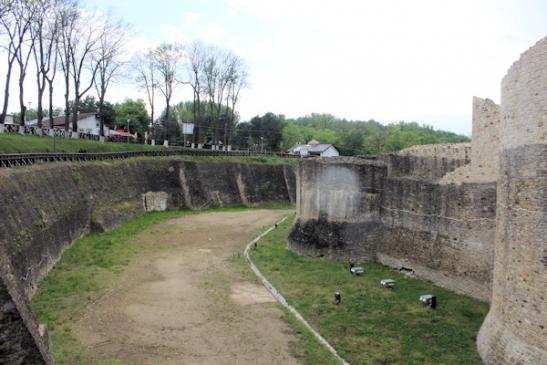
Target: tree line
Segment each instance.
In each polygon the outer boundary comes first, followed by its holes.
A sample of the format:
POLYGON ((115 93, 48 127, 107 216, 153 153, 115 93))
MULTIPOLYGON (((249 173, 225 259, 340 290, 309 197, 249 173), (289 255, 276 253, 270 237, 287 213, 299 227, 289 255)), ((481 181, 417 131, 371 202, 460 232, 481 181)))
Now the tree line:
POLYGON ((41 127, 45 117, 52 118, 60 113, 53 103, 56 79, 63 84, 65 130, 71 125, 74 132, 78 131, 78 115, 83 109, 83 102, 90 91, 96 91, 96 111, 100 120, 100 134, 104 136, 104 121, 108 121, 108 104, 106 96, 112 83, 120 81, 134 81, 144 93, 151 113, 148 127, 158 131, 165 137, 169 139, 169 132, 178 121, 172 111, 174 91, 180 87, 190 87, 193 94, 191 120, 195 125, 194 143, 200 143, 210 137, 215 145, 221 140, 228 145, 238 117, 235 108, 240 96, 240 91, 247 86, 247 66, 236 54, 220 47, 197 41, 184 45, 176 43, 160 45, 128 60, 123 46, 127 39, 128 25, 121 19, 86 9, 78 0, 0 0, 0 37, 6 69, 3 103, 0 113, 0 123, 4 123, 8 107, 12 82, 18 83, 20 109, 18 113, 19 122, 23 125, 29 120, 25 100, 25 81, 28 75, 29 64, 34 63, 37 97, 35 110, 38 126, 41 127), (164 97, 165 109, 156 120, 157 96, 164 97), (18 71, 18 79, 14 80, 14 71, 18 71), (47 92, 48 102, 44 105, 47 92))
POLYGON ((288 119, 281 115, 266 113, 265 115, 252 118, 250 122, 238 124, 234 138, 235 146, 244 149, 264 149, 274 151, 285 151, 297 144, 305 144, 311 140, 315 140, 321 143, 334 144, 340 151, 342 155, 363 155, 378 154, 397 151, 410 146, 424 144, 469 142, 468 137, 450 132, 435 129, 431 126, 419 124, 415 122, 400 122, 384 125, 374 120, 362 121, 351 121, 339 118, 329 114, 322 114, 314 113, 310 115, 294 119, 288 119))
POLYGON ((172 137, 171 131, 178 120, 194 124, 193 137, 193 143, 198 144, 208 142, 216 146, 221 142, 226 145, 230 145, 233 132, 238 120, 238 116, 235 109, 240 97, 241 90, 248 86, 248 71, 245 62, 231 51, 199 41, 195 41, 187 45, 176 44, 163 44, 157 47, 137 56, 134 63, 137 76, 136 80, 141 88, 145 90, 150 111, 151 124, 155 123, 156 95, 162 96, 166 105, 160 119, 161 123, 155 125, 155 131, 163 133, 163 137, 168 139, 172 137), (176 88, 181 86, 189 86, 192 91, 193 98, 189 107, 188 103, 179 103, 177 113, 172 112, 172 96, 176 88), (181 113, 185 108, 187 112, 183 119, 181 113))

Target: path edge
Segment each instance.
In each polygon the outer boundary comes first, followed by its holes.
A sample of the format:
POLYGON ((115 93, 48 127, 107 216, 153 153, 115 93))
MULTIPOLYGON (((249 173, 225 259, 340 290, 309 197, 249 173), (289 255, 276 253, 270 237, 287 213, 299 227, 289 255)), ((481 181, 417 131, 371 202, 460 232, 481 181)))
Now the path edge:
POLYGON ((325 347, 335 358, 340 365, 350 365, 350 363, 343 359, 329 342, 314 329, 294 307, 290 305, 282 295, 262 274, 251 259, 249 253, 252 246, 259 241, 273 230, 276 229, 276 226, 284 222, 289 216, 285 216, 273 226, 271 227, 249 242, 244 251, 245 258, 249 266, 254 273, 260 280, 265 287, 270 293, 281 305, 287 309, 310 331, 323 347, 325 347))

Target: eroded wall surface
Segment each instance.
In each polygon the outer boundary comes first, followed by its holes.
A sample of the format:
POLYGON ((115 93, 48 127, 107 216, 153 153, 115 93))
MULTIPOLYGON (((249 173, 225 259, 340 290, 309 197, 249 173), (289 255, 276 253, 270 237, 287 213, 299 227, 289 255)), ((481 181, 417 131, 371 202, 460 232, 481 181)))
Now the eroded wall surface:
POLYGON ((500 178, 498 184, 497 222, 492 305, 478 336, 479 353, 486 364, 543 364, 547 362, 547 334, 545 328, 547 321, 546 311, 547 279, 545 272, 547 257, 545 246, 547 232, 547 38, 544 38, 522 55, 519 61, 512 65, 502 82, 500 139, 502 148, 500 159, 500 178))
POLYGON ((201 209, 211 207, 242 205, 250 206, 261 203, 274 202, 290 202, 295 200, 295 175, 292 167, 285 165, 269 165, 206 161, 158 160, 127 161, 108 163, 58 164, 0 171, 0 338, 0 364, 52 364, 46 332, 40 331, 29 304, 29 300, 38 282, 60 258, 64 250, 77 239, 91 230, 108 230, 128 219, 152 211, 182 208, 201 209))
POLYGON ((383 164, 352 158, 304 159, 299 166, 297 187, 297 205, 298 219, 290 234, 289 247, 293 250, 303 254, 341 258, 362 257, 370 259, 375 258, 376 246, 382 233, 380 221, 380 195, 384 179, 387 174, 387 167, 383 164))
POLYGON ((298 171, 297 220, 289 236, 288 244, 290 249, 303 254, 349 260, 376 260, 394 267, 412 269, 417 276, 426 279, 453 290, 487 301, 490 297, 494 247, 496 188, 495 183, 482 184, 442 185, 436 182, 413 177, 389 176, 390 167, 382 162, 351 158, 309 159, 301 162, 298 171))

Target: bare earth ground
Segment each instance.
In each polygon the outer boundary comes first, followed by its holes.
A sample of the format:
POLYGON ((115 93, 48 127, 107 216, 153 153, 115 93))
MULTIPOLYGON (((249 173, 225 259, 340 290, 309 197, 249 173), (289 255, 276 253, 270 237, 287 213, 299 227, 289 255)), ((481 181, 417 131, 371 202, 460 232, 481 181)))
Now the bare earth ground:
POLYGON ((162 246, 159 250, 133 260, 109 293, 92 306, 77 326, 76 333, 80 341, 99 357, 118 359, 130 364, 298 364, 288 352, 289 343, 295 340, 282 318, 283 313, 266 290, 244 276, 233 261, 233 257, 242 251, 251 234, 261 227, 272 224, 289 212, 276 210, 254 210, 241 212, 210 213, 184 217, 159 224, 139 235, 134 239, 162 246))

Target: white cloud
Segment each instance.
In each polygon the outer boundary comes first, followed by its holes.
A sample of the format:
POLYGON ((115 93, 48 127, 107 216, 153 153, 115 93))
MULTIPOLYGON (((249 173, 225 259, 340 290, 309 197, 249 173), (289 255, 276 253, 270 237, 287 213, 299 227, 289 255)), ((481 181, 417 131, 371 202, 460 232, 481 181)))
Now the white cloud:
POLYGON ((184 28, 191 28, 195 26, 200 22, 201 18, 199 13, 195 12, 186 12, 183 16, 182 24, 184 28))
POLYGON ((191 39, 188 32, 184 30, 182 26, 178 25, 168 24, 161 24, 160 27, 160 43, 183 43, 187 42, 191 39))
POLYGON ((225 29, 222 24, 214 22, 204 24, 204 25, 199 28, 199 35, 202 40, 212 43, 220 44, 223 40, 225 35, 225 29))
POLYGON ((131 59, 134 54, 139 53, 143 53, 150 49, 155 47, 157 44, 148 38, 141 35, 130 35, 124 45, 124 47, 127 51, 127 59, 131 59))
MULTIPOLYGON (((547 11, 543 0, 467 0, 453 1, 423 0, 339 0, 335 1, 289 0, 266 1, 252 0, 219 0, 209 6, 200 6, 198 12, 186 5, 173 6, 173 14, 183 14, 162 25, 153 16, 148 23, 134 22, 134 27, 141 27, 142 35, 135 35, 126 43, 129 50, 145 49, 161 42, 186 42, 197 37, 233 50, 249 64, 252 89, 244 90, 238 108, 244 120, 269 111, 294 117, 313 112, 327 112, 350 119, 376 119, 383 122, 411 120, 461 132, 469 132, 471 128, 471 99, 473 95, 492 98, 499 103, 500 81, 511 64, 519 55, 545 34, 547 11)), ((140 94, 126 85, 113 85, 108 98, 114 101, 140 94)), ((10 111, 18 108, 16 84, 14 80, 10 101, 10 111)), ((28 76, 28 99, 33 100, 33 78, 28 76)), ((174 102, 187 98, 186 89, 181 87, 174 102)), ((62 91, 56 104, 62 105, 62 91)), ((5 72, 0 61, 0 73, 5 72)))

